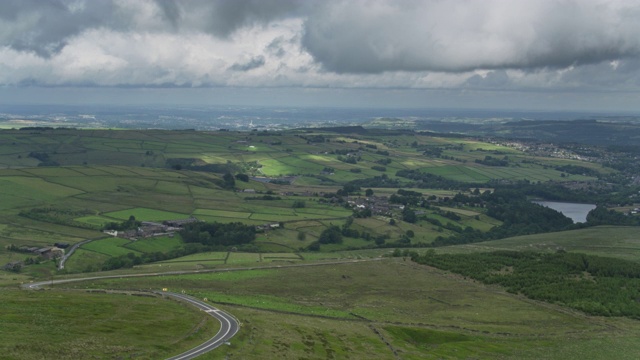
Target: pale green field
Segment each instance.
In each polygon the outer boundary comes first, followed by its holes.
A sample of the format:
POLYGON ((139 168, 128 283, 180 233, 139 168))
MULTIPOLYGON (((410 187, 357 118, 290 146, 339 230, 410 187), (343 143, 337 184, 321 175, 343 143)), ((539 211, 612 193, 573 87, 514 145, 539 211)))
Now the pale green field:
POLYGON ((110 212, 103 215, 113 218, 123 220, 127 220, 130 216, 134 216, 138 221, 156 221, 171 220, 184 219, 189 217, 189 214, 185 214, 154 209, 146 208, 134 208, 130 209, 113 212, 110 212))

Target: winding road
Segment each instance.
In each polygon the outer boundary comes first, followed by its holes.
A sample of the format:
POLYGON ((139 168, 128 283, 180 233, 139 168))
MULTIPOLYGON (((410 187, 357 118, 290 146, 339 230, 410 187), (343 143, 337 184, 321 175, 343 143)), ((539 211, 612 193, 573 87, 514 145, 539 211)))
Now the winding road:
MULTIPOLYGON (((236 319, 231 315, 210 305, 205 302, 183 294, 161 291, 156 291, 155 294, 171 297, 190 304, 206 312, 217 319, 221 323, 221 327, 216 335, 204 343, 192 349, 181 354, 167 359, 168 360, 184 360, 193 359, 222 345, 234 336, 239 330, 240 325, 236 319)), ((321 266, 372 261, 383 260, 380 258, 375 258, 371 259, 343 260, 326 262, 285 265, 264 266, 240 268, 234 268, 176 271, 172 271, 160 273, 109 275, 79 278, 73 278, 43 281, 23 284, 20 286, 24 289, 36 290, 46 286, 75 282, 89 281, 93 280, 156 276, 219 272, 242 271, 261 269, 272 269, 315 266, 321 266)))
POLYGON ((183 360, 192 359, 216 348, 223 344, 233 337, 239 330, 239 325, 233 316, 208 304, 207 303, 186 295, 168 292, 163 292, 159 294, 172 297, 191 304, 206 312, 217 319, 221 323, 221 327, 216 335, 204 343, 179 355, 172 357, 166 360, 183 360))

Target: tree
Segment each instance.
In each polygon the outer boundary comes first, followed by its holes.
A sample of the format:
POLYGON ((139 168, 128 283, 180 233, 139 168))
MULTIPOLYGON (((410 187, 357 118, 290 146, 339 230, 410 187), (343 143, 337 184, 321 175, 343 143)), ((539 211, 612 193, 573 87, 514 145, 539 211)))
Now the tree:
POLYGON ((301 241, 307 240, 306 239, 306 234, 304 233, 305 232, 299 231, 297 235, 297 239, 301 241))
POLYGON ((404 222, 405 221, 411 223, 415 223, 417 220, 417 216, 414 211, 407 206, 406 206, 402 214, 404 222))
POLYGON ((295 200, 292 205, 292 208, 304 208, 306 205, 305 201, 301 200, 295 200))
POLYGON ((369 188, 370 189, 366 189, 365 194, 368 197, 372 196, 374 193, 374 191, 373 190, 369 188))
POLYGON ((319 244, 339 244, 343 242, 341 230, 337 225, 332 225, 323 231, 320 236, 318 240, 319 244))
POLYGON ((407 230, 406 232, 406 236, 409 238, 413 238, 415 235, 414 231, 412 230, 407 230))
POLYGON ((247 174, 239 173, 237 174, 236 174, 235 178, 240 181, 244 182, 248 182, 249 180, 249 176, 247 174))
POLYGON ((230 173, 227 172, 223 177, 224 184, 224 188, 231 189, 233 189, 235 186, 235 181, 234 176, 230 173))

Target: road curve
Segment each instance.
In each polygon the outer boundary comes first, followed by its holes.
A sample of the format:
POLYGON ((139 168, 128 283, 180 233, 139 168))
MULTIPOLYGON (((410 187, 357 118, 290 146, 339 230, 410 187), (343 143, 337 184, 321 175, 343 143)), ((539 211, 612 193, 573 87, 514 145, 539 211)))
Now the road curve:
MULTIPOLYGON (((222 345, 234 336, 239 330, 239 323, 233 316, 204 302, 187 295, 169 292, 154 292, 157 294, 174 298, 196 307, 217 319, 221 323, 221 328, 215 336, 200 345, 185 352, 167 359, 168 360, 188 360, 193 359, 222 345)), ((81 281, 83 279, 66 279, 60 280, 46 281, 26 284, 22 284, 22 288, 35 290, 48 285, 77 281, 81 281)))
MULTIPOLYGON (((98 239, 88 239, 83 241, 82 241, 71 246, 71 248, 61 257, 59 262, 58 265, 58 270, 60 270, 64 269, 65 264, 68 258, 81 246, 87 243, 98 239)), ((103 238, 102 236, 100 239, 103 238)))
POLYGON ((209 340, 202 344, 179 355, 166 359, 169 360, 185 360, 192 359, 216 348, 223 344, 234 336, 239 330, 239 325, 233 316, 206 303, 189 296, 181 294, 168 292, 157 293, 172 297, 191 304, 199 308, 215 318, 221 323, 221 327, 217 334, 209 340))
MULTIPOLYGON (((165 296, 169 296, 188 303, 206 312, 221 322, 221 330, 212 338, 206 342, 188 351, 176 356, 172 357, 166 360, 185 360, 192 359, 216 348, 230 339, 239 331, 239 325, 233 316, 223 311, 211 306, 205 302, 186 295, 169 292, 154 292, 165 296)), ((284 265, 265 266, 259 267, 233 268, 198 270, 172 271, 161 273, 128 274, 118 275, 108 275, 80 278, 73 278, 53 280, 28 283, 20 285, 24 289, 38 290, 42 287, 73 282, 78 282, 105 279, 109 279, 171 275, 176 275, 200 273, 220 272, 243 271, 261 269, 274 269, 315 266, 321 266, 383 260, 380 258, 372 259, 344 260, 326 262, 284 265)))

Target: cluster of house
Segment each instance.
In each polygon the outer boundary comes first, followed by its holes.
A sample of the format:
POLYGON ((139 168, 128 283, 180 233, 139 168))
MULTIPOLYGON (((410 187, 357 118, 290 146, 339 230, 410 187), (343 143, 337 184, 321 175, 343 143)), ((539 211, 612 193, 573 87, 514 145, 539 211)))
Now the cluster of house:
MULTIPOLYGON (((14 250, 23 253, 31 254, 42 258, 43 259, 48 260, 55 259, 63 257, 65 253, 65 249, 70 245, 66 243, 55 243, 54 246, 40 247, 36 247, 22 246, 14 250)), ((3 267, 5 270, 14 271, 20 270, 24 263, 23 261, 14 261, 6 264, 3 267)))
POLYGON ((41 257, 44 259, 48 260, 61 257, 63 256, 65 252, 64 248, 68 247, 70 245, 61 243, 57 243, 53 246, 41 247, 33 247, 23 246, 16 249, 20 252, 28 253, 36 255, 41 257))
POLYGON ((168 220, 161 223, 145 221, 136 229, 123 231, 109 230, 105 230, 104 232, 115 237, 119 237, 131 240, 137 240, 142 238, 146 238, 158 236, 167 236, 172 237, 174 233, 182 229, 184 225, 200 221, 195 217, 189 217, 191 218, 176 220, 168 220))
POLYGON ((640 208, 637 207, 629 211, 629 215, 635 215, 640 213, 640 208))
POLYGON ((267 224, 260 225, 256 225, 255 227, 256 231, 265 231, 272 230, 280 228, 280 224, 278 223, 265 223, 267 224))
POLYGON ((376 215, 380 215, 387 216, 391 215, 392 210, 400 210, 404 209, 404 206, 400 204, 390 204, 388 197, 374 196, 368 197, 349 197, 347 203, 354 209, 364 210, 365 209, 371 209, 372 214, 376 215))

